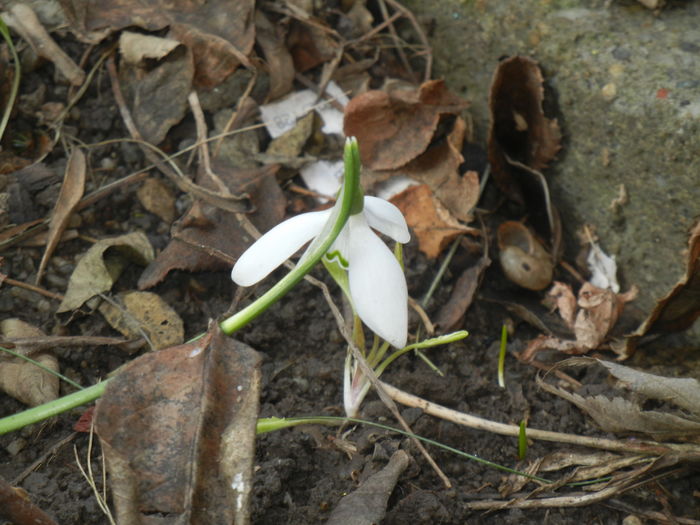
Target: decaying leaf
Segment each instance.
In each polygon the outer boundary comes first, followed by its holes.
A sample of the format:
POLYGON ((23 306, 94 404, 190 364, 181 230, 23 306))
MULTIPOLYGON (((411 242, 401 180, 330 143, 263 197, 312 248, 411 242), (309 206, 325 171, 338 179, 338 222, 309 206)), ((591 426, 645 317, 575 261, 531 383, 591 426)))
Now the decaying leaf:
POLYGON ((57 310, 57 314, 78 308, 86 301, 98 294, 109 291, 129 260, 144 266, 154 259, 153 249, 146 235, 141 232, 134 232, 123 235, 98 241, 87 251, 79 261, 70 278, 67 291, 63 300, 57 310))
POLYGON ((175 218, 175 196, 171 188, 159 179, 153 178, 147 178, 137 191, 137 197, 145 209, 159 217, 168 224, 172 223, 175 218))
POLYGON ((143 139, 152 144, 160 144, 172 126, 180 122, 188 110, 187 98, 192 89, 192 83, 194 68, 192 53, 189 49, 179 46, 159 61, 155 67, 146 69, 137 64, 122 63, 119 74, 122 87, 130 104, 134 122, 143 139))
POLYGON ((131 291, 118 294, 115 298, 117 305, 106 302, 101 303, 98 309, 112 327, 127 337, 132 338, 146 337, 152 349, 156 350, 180 344, 184 341, 184 326, 181 318, 161 297, 153 293, 147 292, 131 291))
POLYGON ((0 477, 0 519, 8 523, 20 525, 28 524, 37 525, 57 525, 57 523, 37 506, 30 501, 26 493, 23 489, 10 485, 4 478, 0 477))
POLYGON ((255 15, 256 39, 262 50, 267 64, 267 70, 270 77, 270 86, 268 94, 268 100, 274 100, 290 92, 294 81, 295 71, 292 56, 285 45, 281 26, 270 23, 261 10, 256 10, 255 15))
POLYGON ((587 282, 579 290, 576 314, 573 318, 571 300, 573 293, 565 283, 555 282, 549 297, 550 304, 559 309, 562 317, 574 333, 575 340, 562 339, 554 336, 541 335, 530 342, 523 354, 523 359, 527 360, 532 358, 536 352, 542 349, 553 349, 570 354, 582 354, 597 348, 605 341, 618 319, 626 303, 636 298, 638 290, 634 287, 624 294, 616 294, 611 291, 598 288, 587 282))
POLYGON ((88 0, 62 0, 61 4, 65 13, 73 23, 72 29, 85 40, 92 43, 103 38, 107 33, 134 26, 150 31, 158 31, 169 27, 168 37, 177 40, 189 48, 193 54, 197 84, 209 88, 218 85, 242 63, 249 65, 247 57, 254 45, 255 28, 253 22, 254 0, 242 0, 235 2, 224 0, 212 0, 204 4, 182 0, 141 2, 130 0, 110 0, 95 2, 88 0))
POLYGON ((95 416, 95 428, 100 439, 109 471, 117 523, 152 523, 154 514, 171 523, 199 523, 213 525, 245 524, 249 522, 249 503, 252 487, 252 473, 260 380, 260 356, 248 346, 222 334, 215 322, 209 333, 195 342, 146 354, 129 363, 111 380, 98 404, 95 416))
POLYGON ((86 170, 86 160, 82 150, 75 148, 69 157, 62 186, 51 217, 45 250, 42 257, 36 278, 36 285, 40 282, 47 264, 60 240, 67 226, 71 215, 84 193, 86 170))
POLYGON ((373 170, 393 170, 403 166, 426 151, 436 132, 441 115, 454 115, 468 106, 467 102, 448 91, 442 80, 431 80, 423 84, 416 90, 398 90, 387 92, 374 90, 358 95, 350 101, 345 110, 344 132, 346 136, 357 136, 363 166, 373 170))
POLYGON ((640 338, 647 334, 662 332, 672 332, 685 330, 691 326, 700 315, 700 220, 691 229, 688 244, 688 251, 685 276, 680 280, 666 296, 659 300, 649 316, 636 331, 628 336, 621 357, 625 358, 632 355, 640 338))
POLYGON ((488 143, 489 159, 494 177, 503 191, 516 201, 523 202, 523 189, 516 173, 508 159, 521 163, 530 168, 539 171, 546 167, 560 149, 560 132, 557 121, 545 118, 542 107, 544 95, 542 75, 536 62, 528 57, 516 56, 502 61, 495 72, 491 87, 489 101, 491 120, 488 143))
MULTIPOLYGON (((35 364, 19 358, 13 358, 3 352, 0 356, 0 388, 9 395, 30 406, 35 406, 57 399, 59 392, 59 381, 57 376, 46 371, 35 364)), ((4 338, 27 338, 40 337, 45 335, 40 329, 16 318, 11 318, 0 321, 0 332, 4 338)), ((57 372, 59 368, 57 358, 48 352, 38 352, 31 355, 33 359, 49 369, 57 372)), ((21 347, 14 350, 21 351, 21 347)))
POLYGON ((327 521, 327 525, 372 525, 381 522, 386 512, 387 503, 399 477, 410 463, 410 457, 404 450, 398 450, 392 456, 389 462, 382 470, 371 476, 353 492, 343 497, 338 504, 327 521))
POLYGON ((151 59, 159 60, 165 57, 181 44, 176 40, 150 35, 128 31, 124 31, 120 34, 119 43, 119 50, 123 60, 128 64, 132 65, 143 66, 146 60, 151 59))
POLYGON ((452 240, 461 233, 469 232, 479 234, 478 230, 466 227, 457 221, 434 195, 427 185, 411 186, 398 195, 394 196, 391 200, 401 211, 405 217, 406 221, 418 238, 419 249, 430 258, 436 258, 448 244, 452 240))
POLYGON ((607 368, 610 373, 618 379, 621 386, 650 398, 672 403, 694 415, 700 420, 700 381, 694 378, 665 377, 640 371, 612 362, 598 360, 599 364, 607 368))
MULTIPOLYGON (((251 244, 253 240, 243 227, 235 214, 197 200, 173 230, 173 238, 167 246, 145 270, 139 279, 138 286, 141 290, 149 288, 161 281, 171 271, 177 269, 191 271, 215 271, 230 268, 241 253, 251 244)), ((233 194, 246 192, 255 208, 255 212, 250 215, 251 222, 262 231, 267 231, 283 219, 285 208, 284 196, 275 179, 276 165, 247 170, 231 168, 227 163, 214 160, 211 167, 233 194)), ((208 189, 217 189, 217 184, 201 169, 196 182, 208 189)))
POLYGON ((554 386, 538 378, 538 384, 545 390, 568 400, 590 415, 603 430, 621 433, 640 433, 648 435, 659 441, 664 440, 679 439, 700 442, 700 382, 691 378, 664 377, 636 370, 616 363, 590 358, 572 358, 558 364, 557 367, 601 365, 620 381, 615 385, 631 390, 634 394, 628 397, 599 395, 591 396, 580 395, 554 386), (672 404, 686 411, 667 407, 665 411, 661 409, 645 410, 644 406, 648 398, 672 404))

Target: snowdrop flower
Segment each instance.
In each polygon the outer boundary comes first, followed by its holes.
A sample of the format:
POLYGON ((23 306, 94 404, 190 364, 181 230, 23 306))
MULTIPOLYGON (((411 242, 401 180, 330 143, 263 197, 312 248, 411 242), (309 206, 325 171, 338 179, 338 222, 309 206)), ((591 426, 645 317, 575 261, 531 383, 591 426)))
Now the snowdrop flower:
MULTIPOLYGON (((407 336, 407 287, 402 268, 393 253, 370 228, 375 229, 400 243, 407 243, 411 238, 403 215, 394 205, 380 198, 365 196, 363 211, 350 216, 328 253, 339 252, 343 265, 347 264, 349 287, 353 305, 358 316, 375 333, 395 347, 400 348, 405 347, 407 336)), ((232 279, 241 286, 249 286, 260 281, 279 266, 305 244, 319 235, 331 218, 333 209, 302 214, 285 221, 274 227, 254 243, 238 260, 232 269, 232 279)))

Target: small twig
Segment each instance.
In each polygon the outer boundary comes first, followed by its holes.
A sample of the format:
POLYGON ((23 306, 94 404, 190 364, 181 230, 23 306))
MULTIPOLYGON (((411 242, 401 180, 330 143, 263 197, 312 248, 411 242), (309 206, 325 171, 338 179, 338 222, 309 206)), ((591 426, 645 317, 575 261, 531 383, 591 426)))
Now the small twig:
POLYGON ((16 477, 12 480, 12 485, 15 486, 19 485, 24 479, 37 469, 51 456, 57 453, 59 449, 74 439, 79 433, 74 432, 61 439, 52 446, 16 477))
POLYGON ((38 286, 13 279, 2 273, 0 273, 0 285, 4 283, 21 288, 37 293, 54 300, 61 301, 63 300, 64 296, 60 294, 52 292, 38 286))
MULTIPOLYGON (((700 446, 689 444, 675 444, 636 440, 616 440, 592 437, 528 428, 527 433, 528 438, 546 441, 564 443, 606 450, 654 456, 668 454, 677 454, 684 457, 700 459, 700 446)), ((467 427, 503 435, 517 437, 520 431, 519 426, 500 423, 463 413, 437 404, 401 390, 391 385, 380 381, 382 388, 394 400, 404 405, 419 408, 426 413, 467 427)))
MULTIPOLYGON (((411 77, 411 80, 415 82, 416 80, 414 72, 404 52, 399 38, 393 23, 388 25, 388 29, 395 44, 397 53, 401 62, 411 77)), ((386 21, 389 19, 388 11, 384 0, 379 0, 378 4, 383 17, 386 21)))
POLYGON ((235 129, 236 125, 238 124, 237 119, 242 114, 242 110, 250 95, 257 81, 257 69, 253 69, 253 75, 247 85, 242 95, 238 99, 236 107, 223 130, 221 135, 217 140, 213 148, 213 158, 217 157, 225 136, 225 134, 235 129))
POLYGON ((426 64, 423 79, 424 82, 430 80, 432 73, 432 68, 433 58, 430 44, 423 30, 412 12, 406 8, 396 0, 384 0, 390 5, 410 21, 421 43, 424 47, 426 51, 426 58, 425 56, 426 64))

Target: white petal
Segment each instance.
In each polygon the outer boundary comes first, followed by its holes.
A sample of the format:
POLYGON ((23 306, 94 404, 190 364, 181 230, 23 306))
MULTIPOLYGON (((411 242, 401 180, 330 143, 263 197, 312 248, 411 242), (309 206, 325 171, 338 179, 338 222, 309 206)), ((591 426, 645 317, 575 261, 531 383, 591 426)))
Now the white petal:
POLYGON ((407 336, 407 288, 405 278, 400 266, 394 255, 387 247, 369 228, 363 214, 351 216, 348 223, 350 243, 348 253, 350 290, 357 313, 361 319, 371 330, 397 348, 405 347, 407 336))
POLYGON ((260 281, 296 252, 302 246, 311 239, 319 234, 331 213, 331 209, 318 212, 307 213, 296 216, 277 225, 261 237, 247 250, 241 255, 232 270, 231 276, 234 282, 242 286, 249 286, 260 281))
POLYGON ((407 243, 410 239, 410 234, 403 215, 397 207, 388 201, 375 197, 369 196, 364 197, 364 213, 370 226, 400 243, 407 243))

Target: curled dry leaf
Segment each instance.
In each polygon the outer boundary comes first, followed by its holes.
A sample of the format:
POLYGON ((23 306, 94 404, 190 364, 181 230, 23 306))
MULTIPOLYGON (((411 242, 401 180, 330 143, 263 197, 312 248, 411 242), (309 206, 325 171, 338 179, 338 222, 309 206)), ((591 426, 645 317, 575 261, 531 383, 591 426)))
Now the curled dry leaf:
POLYGON ((295 71, 292 56, 284 43, 284 39, 281 33, 282 29, 279 24, 272 24, 265 16, 261 10, 256 10, 255 15, 256 39, 264 54, 267 65, 267 71, 270 77, 270 88, 267 96, 268 100, 274 100, 290 92, 294 81, 295 71))
MULTIPOLYGON (((59 382, 58 377, 28 361, 18 358, 5 359, 10 355, 3 353, 0 357, 0 388, 9 395, 30 406, 35 406, 57 399, 59 392, 59 382)), ((4 338, 27 338, 42 337, 46 335, 38 328, 18 319, 12 318, 0 321, 0 332, 4 338)), ((58 361, 52 354, 45 352, 39 352, 32 355, 33 359, 49 369, 57 372, 59 368, 58 361)), ((14 350, 21 351, 22 347, 14 350)))
POLYGON ((69 222, 70 217, 84 193, 86 170, 86 161, 85 156, 80 149, 74 149, 69 157, 62 186, 51 217, 47 238, 46 247, 40 263, 35 282, 39 284, 49 260, 60 240, 69 222))
POLYGON ((146 265, 154 259, 154 252, 146 235, 141 232, 134 232, 113 238, 103 239, 95 243, 82 257, 71 275, 65 297, 57 309, 57 313, 65 312, 78 308, 86 301, 96 295, 110 290, 113 284, 126 266, 129 260, 141 265, 146 265))
POLYGON ((564 361, 561 366, 599 363, 621 380, 622 384, 635 392, 637 396, 630 400, 620 396, 611 398, 604 395, 584 396, 553 386, 538 378, 538 384, 547 391, 570 401, 588 414, 605 431, 620 433, 640 433, 648 435, 657 440, 679 439, 700 442, 700 414, 697 407, 700 399, 700 385, 695 379, 671 378, 645 373, 617 364, 597 360, 580 358, 575 360, 564 361), (679 411, 643 410, 644 398, 640 399, 639 394, 647 398, 670 402, 684 408, 691 408, 690 415, 679 411))
POLYGON ((546 167, 560 149, 561 134, 556 120, 551 120, 545 117, 542 108, 542 103, 544 98, 543 79, 537 62, 527 57, 515 56, 502 61, 495 72, 490 91, 489 103, 491 118, 488 142, 489 159, 494 177, 503 191, 516 201, 523 202, 523 192, 515 170, 508 159, 521 163, 530 168, 539 171, 546 167))
POLYGON ((345 110, 344 132, 346 136, 355 136, 358 140, 363 165, 372 170, 391 170, 403 166, 425 152, 432 140, 442 115, 455 114, 468 106, 467 102, 448 91, 442 80, 431 80, 423 84, 416 90, 398 90, 387 92, 374 90, 358 95, 349 102, 345 110))
POLYGON ((99 310, 111 326, 127 337, 132 338, 146 337, 152 349, 156 350, 180 344, 184 341, 184 326, 181 318, 161 297, 153 293, 147 292, 130 291, 118 294, 115 299, 119 306, 104 301, 99 307, 99 310))
POLYGON ((121 33, 119 40, 119 50, 123 60, 128 64, 138 66, 145 66, 146 60, 151 59, 159 60, 165 57, 181 44, 176 40, 127 31, 121 33))
POLYGON ((640 338, 647 334, 663 332, 673 332, 685 330, 691 326, 700 315, 700 221, 697 221, 691 230, 688 243, 688 252, 686 264, 686 273, 667 295, 658 301, 655 307, 649 316, 636 331, 628 336, 621 357, 626 358, 632 355, 640 338))
POLYGON ((211 525, 249 524, 249 503, 252 487, 252 473, 260 382, 260 357, 252 348, 222 334, 214 322, 210 332, 195 342, 146 354, 128 363, 108 384, 95 413, 95 430, 100 438, 109 471, 117 523, 151 523, 154 515, 167 516, 170 523, 199 523, 211 525))
POLYGON ((451 240, 460 234, 468 232, 479 235, 479 231, 465 226, 459 223, 433 194, 427 184, 417 186, 411 186, 399 194, 394 196, 391 200, 401 211, 406 218, 407 224, 412 228, 418 239, 419 249, 430 258, 434 258, 438 256, 451 240))
POLYGON ((553 274, 553 262, 551 256, 528 228, 518 221, 508 221, 501 224, 498 229, 497 236, 499 251, 499 262, 507 278, 518 285, 528 289, 538 291, 543 289, 550 284, 553 274))
POLYGON ((219 84, 241 64, 250 65, 247 57, 254 45, 255 28, 253 22, 254 0, 240 0, 236 2, 225 0, 212 0, 203 4, 184 0, 167 1, 161 0, 142 2, 131 0, 105 0, 98 2, 87 0, 60 0, 63 10, 72 22, 72 30, 89 43, 95 43, 111 32, 134 26, 150 31, 158 31, 169 27, 168 37, 176 40, 188 47, 193 54, 196 84, 209 89, 219 84))
POLYGON ((598 288, 587 282, 579 289, 576 314, 572 324, 572 309, 571 298, 574 292, 566 291, 567 284, 556 282, 549 300, 560 310, 561 316, 574 332, 575 340, 562 339, 554 336, 541 335, 530 342, 522 356, 526 361, 530 359, 541 349, 553 349, 570 354, 582 354, 599 347, 608 337, 611 330, 616 323, 626 303, 637 297, 637 289, 634 287, 624 294, 616 294, 610 290, 605 290, 598 288))

